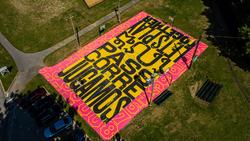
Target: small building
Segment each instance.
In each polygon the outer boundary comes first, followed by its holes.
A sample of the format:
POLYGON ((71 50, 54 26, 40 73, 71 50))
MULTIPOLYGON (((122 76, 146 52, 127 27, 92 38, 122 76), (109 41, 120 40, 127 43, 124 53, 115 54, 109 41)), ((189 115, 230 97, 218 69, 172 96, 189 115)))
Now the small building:
POLYGON ((103 1, 105 0, 84 0, 88 7, 90 8, 102 2, 103 1))

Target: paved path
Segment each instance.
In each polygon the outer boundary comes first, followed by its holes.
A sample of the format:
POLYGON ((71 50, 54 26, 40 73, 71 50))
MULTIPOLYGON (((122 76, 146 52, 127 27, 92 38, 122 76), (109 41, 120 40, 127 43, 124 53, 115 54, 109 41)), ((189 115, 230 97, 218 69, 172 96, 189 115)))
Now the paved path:
MULTIPOLYGON (((43 59, 47 56, 56 50, 75 40, 75 35, 71 35, 71 36, 67 38, 53 46, 45 50, 39 52, 33 53, 24 53, 14 47, 0 31, 0 41, 1 43, 4 47, 10 54, 13 58, 16 64, 18 69, 18 73, 10 88, 6 91, 10 93, 12 92, 21 91, 25 86, 34 76, 38 74, 38 70, 42 67, 44 66, 43 59)), ((103 17, 92 24, 86 27, 79 31, 79 36, 83 35, 106 22, 116 16, 115 12, 111 12, 111 13, 103 17)), ((121 13, 134 5, 141 0, 131 0, 131 1, 120 8, 121 13)))
POLYGON ((0 87, 0 129, 2 124, 1 121, 1 119, 4 118, 5 114, 5 108, 4 104, 5 98, 4 92, 1 86, 0 87))
POLYGON ((39 69, 40 68, 44 65, 43 62, 43 60, 45 56, 38 55, 33 53, 24 53, 18 50, 6 39, 4 35, 0 32, 0 41, 1 43, 10 54, 13 58, 16 64, 18 69, 18 73, 13 83, 7 92, 12 92, 18 90, 22 90, 29 80, 36 75, 39 69))

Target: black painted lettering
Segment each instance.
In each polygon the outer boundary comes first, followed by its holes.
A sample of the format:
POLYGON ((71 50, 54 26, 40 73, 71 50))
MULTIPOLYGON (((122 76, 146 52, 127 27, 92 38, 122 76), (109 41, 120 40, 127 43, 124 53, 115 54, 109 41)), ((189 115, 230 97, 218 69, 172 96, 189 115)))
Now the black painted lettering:
POLYGON ((93 67, 88 65, 90 64, 87 62, 84 64, 82 64, 77 68, 66 75, 63 79, 64 82, 67 83, 68 83, 78 78, 83 74, 88 71, 93 67))
POLYGON ((106 69, 102 71, 103 74, 108 73, 110 81, 112 79, 121 72, 121 70, 117 65, 113 64, 111 64, 111 65, 106 68, 106 69))
POLYGON ((120 64, 124 57, 124 53, 122 52, 120 52, 115 54, 105 57, 109 59, 113 59, 114 60, 116 65, 119 66, 120 66, 120 64))
POLYGON ((98 102, 93 106, 93 111, 98 114, 99 113, 103 112, 105 109, 119 98, 121 98, 119 97, 123 94, 122 93, 119 89, 114 89, 114 90, 110 92, 110 93, 105 96, 98 102), (99 106, 103 104, 103 103, 107 102, 106 103, 108 104, 105 104, 103 107, 99 106), (111 97, 115 97, 113 98, 111 100, 111 97))
POLYGON ((112 110, 111 108, 105 109, 107 110, 103 112, 100 116, 101 120, 106 122, 106 123, 108 122, 116 115, 124 108, 132 101, 129 97, 124 97, 120 98, 117 105, 116 104, 115 110, 112 116, 111 117, 107 117, 107 114, 111 112, 112 110))
POLYGON ((159 41, 158 39, 157 41, 152 43, 151 46, 151 48, 157 48, 161 47, 161 46, 163 42, 167 42, 169 40, 170 36, 166 35, 163 35, 159 37, 159 41))
POLYGON ((120 82, 122 84, 119 88, 120 90, 124 89, 127 85, 128 84, 132 82, 132 78, 126 73, 124 72, 122 73, 118 76, 112 81, 114 84, 118 82, 120 82))
POLYGON ((105 56, 104 58, 101 58, 93 63, 93 66, 96 67, 94 68, 98 70, 102 70, 105 69, 108 65, 109 67, 110 63, 109 58, 108 60, 105 56))
POLYGON ((83 60, 81 61, 77 64, 75 65, 71 68, 66 71, 62 71, 58 73, 59 78, 60 77, 63 77, 67 75, 73 71, 74 70, 78 68, 79 71, 79 68, 86 66, 87 63, 86 60, 83 60))
POLYGON ((118 49, 114 46, 109 42, 106 43, 99 48, 101 49, 103 49, 107 52, 112 53, 116 51, 118 49))
POLYGON ((122 70, 129 74, 133 74, 137 71, 135 70, 139 70, 141 67, 141 65, 132 59, 128 59, 128 61, 127 59, 124 65, 123 63, 120 67, 122 70))
POLYGON ((143 38, 142 41, 144 44, 147 44, 157 37, 162 34, 162 30, 161 32, 160 29, 156 35, 149 35, 143 38))
POLYGON ((85 83, 89 80, 90 80, 96 76, 98 75, 98 73, 96 69, 93 68, 91 69, 85 73, 82 74, 79 78, 80 79, 76 79, 69 84, 70 88, 74 90, 77 90, 81 85, 85 83), (80 83, 82 84, 79 84, 80 83))
POLYGON ((96 50, 92 52, 86 56, 85 55, 85 60, 90 61, 88 62, 93 62, 97 60, 99 58, 100 58, 101 55, 99 51, 97 50, 96 50))
POLYGON ((139 95, 135 94, 144 90, 144 87, 136 81, 135 81, 133 82, 127 87, 123 90, 124 93, 132 99, 133 99, 139 95))

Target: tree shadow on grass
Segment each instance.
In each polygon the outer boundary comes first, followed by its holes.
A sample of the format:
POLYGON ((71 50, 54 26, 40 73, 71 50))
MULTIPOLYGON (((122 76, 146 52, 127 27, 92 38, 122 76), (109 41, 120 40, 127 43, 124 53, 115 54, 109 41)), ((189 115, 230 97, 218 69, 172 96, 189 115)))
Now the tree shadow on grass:
MULTIPOLYGON (((240 20, 238 20, 245 17, 243 16, 246 16, 244 9, 236 11, 232 8, 232 4, 234 0, 226 0, 228 1, 222 0, 215 1, 207 0, 202 0, 204 4, 207 8, 204 10, 202 14, 206 16, 208 19, 210 24, 206 31, 207 36, 208 35, 207 39, 213 43, 218 49, 219 50, 219 54, 226 57, 231 59, 236 65, 245 70, 249 71, 250 69, 250 62, 247 60, 250 60, 250 56, 246 54, 246 50, 244 47, 245 44, 243 39, 238 37, 240 37, 238 29, 242 24, 240 20)), ((238 4, 238 9, 240 9, 241 4, 238 4)))
POLYGON ((19 94, 11 94, 10 97, 5 99, 4 105, 5 111, 1 110, 0 115, 0 139, 1 141, 10 140, 8 141, 17 140, 32 140, 36 139, 40 140, 42 137, 42 135, 39 128, 38 128, 33 120, 27 113, 24 109, 20 107, 19 102, 21 98, 19 94), (25 135, 30 134, 29 137, 25 135))

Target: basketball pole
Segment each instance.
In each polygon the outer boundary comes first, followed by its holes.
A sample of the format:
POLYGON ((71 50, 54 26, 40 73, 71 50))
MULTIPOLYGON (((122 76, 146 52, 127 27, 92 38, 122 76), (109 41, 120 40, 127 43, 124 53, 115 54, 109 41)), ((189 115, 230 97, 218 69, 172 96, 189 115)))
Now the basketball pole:
POLYGON ((153 106, 152 105, 152 101, 154 92, 154 78, 155 78, 157 74, 155 72, 151 75, 151 79, 150 77, 151 81, 151 83, 152 91, 150 97, 149 107, 153 106))
POLYGON ((185 64, 188 69, 189 69, 189 67, 187 63, 186 64, 186 59, 185 61, 182 55, 184 54, 181 54, 181 53, 177 47, 175 43, 174 42, 174 47, 175 49, 179 54, 181 58, 185 64))
POLYGON ((202 38, 202 34, 201 34, 198 39, 196 43, 195 49, 191 59, 191 61, 188 67, 190 69, 193 63, 193 60, 195 56, 200 42, 202 38))
POLYGON ((148 105, 150 105, 150 101, 147 95, 146 89, 145 88, 143 84, 140 79, 140 76, 136 74, 134 77, 134 80, 138 82, 140 86, 141 85, 143 88, 143 90, 148 103, 148 105))

